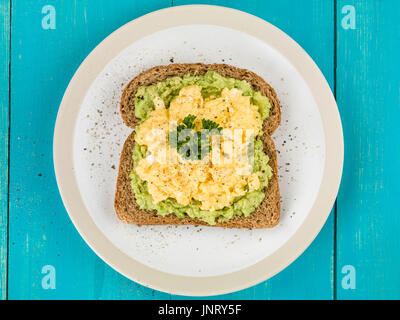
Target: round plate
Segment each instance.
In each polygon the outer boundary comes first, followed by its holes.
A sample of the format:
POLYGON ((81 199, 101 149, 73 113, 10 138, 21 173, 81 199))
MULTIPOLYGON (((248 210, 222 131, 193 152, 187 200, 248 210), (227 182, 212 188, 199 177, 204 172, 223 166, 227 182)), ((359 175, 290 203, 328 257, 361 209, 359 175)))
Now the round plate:
POLYGON ((130 22, 113 33, 98 45, 82 63, 68 86, 59 110, 54 135, 54 164, 58 186, 65 206, 76 228, 91 248, 107 263, 126 277, 147 286, 174 294, 197 295, 212 295, 226 293, 249 287, 273 276, 294 261, 307 247, 320 231, 330 212, 339 187, 343 162, 343 138, 340 118, 334 98, 324 77, 316 65, 300 46, 279 29, 256 17, 236 10, 221 7, 196 5, 175 7, 154 12, 130 22), (187 226, 136 226, 123 223, 117 219, 113 206, 119 156, 126 138, 132 130, 124 125, 119 113, 119 102, 123 88, 137 74, 153 66, 181 62, 225 63, 254 71, 274 87, 282 105, 282 124, 273 136, 278 151, 279 179, 281 194, 281 222, 274 229, 229 229, 187 226))

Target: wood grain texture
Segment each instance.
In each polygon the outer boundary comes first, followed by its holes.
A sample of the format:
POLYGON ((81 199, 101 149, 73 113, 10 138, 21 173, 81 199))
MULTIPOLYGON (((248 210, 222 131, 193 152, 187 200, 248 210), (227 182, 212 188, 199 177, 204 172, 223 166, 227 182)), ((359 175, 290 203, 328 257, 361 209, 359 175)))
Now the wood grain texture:
MULTIPOLYGON (((12 0, 12 17, 11 116, 10 223, 9 298, 14 299, 180 299, 185 297, 173 296, 146 288, 123 277, 109 267, 92 252, 80 237, 71 223, 59 197, 53 171, 52 154, 52 136, 58 107, 67 84, 80 63, 93 48, 110 33, 125 23, 143 14, 171 4, 168 0, 136 1, 128 0, 113 2, 105 0, 87 1, 60 1, 12 0), (44 265, 53 265, 56 269, 56 290, 44 290, 41 285, 42 276, 41 271, 44 265), (43 5, 52 4, 56 10, 56 30, 44 30, 41 25, 43 5)), ((306 49, 319 66, 332 86, 334 79, 334 0, 236 1, 207 2, 236 8, 256 15, 274 24, 290 35, 306 49)), ((302 256, 281 273, 268 281, 248 289, 214 298, 219 299, 333 299, 333 260, 334 220, 332 214, 318 237, 302 256)), ((183 4, 188 2, 174 0, 174 4, 183 4)))
POLYGON ((399 127, 400 111, 400 37, 400 2, 387 0, 379 1, 347 1, 339 0, 337 10, 338 37, 337 42, 337 98, 342 118, 345 142, 345 162, 341 188, 338 196, 337 215, 338 250, 337 255, 338 299, 400 299, 400 240, 399 236, 400 224, 400 211, 398 203, 400 192, 399 178, 400 174, 400 131, 399 127), (345 289, 341 286, 342 268, 346 265, 353 265, 356 271, 356 290, 345 289), (344 5, 353 5, 356 11, 356 29, 343 29, 340 24, 344 16, 341 11, 344 5))
POLYGON ((9 63, 10 53, 9 49, 10 43, 10 5, 9 1, 2 1, 0 4, 0 64, 0 300, 6 299, 7 295, 7 258, 8 246, 7 242, 8 214, 8 163, 9 141, 9 63))
POLYGON ((60 199, 53 170, 52 149, 52 140, 55 121, 61 99, 71 77, 82 61, 97 44, 113 31, 132 19, 151 11, 167 6, 171 3, 165 0, 137 1, 128 0, 115 2, 106 0, 102 1, 62 1, 12 0, 12 20, 11 117, 10 214, 9 299, 57 299, 61 298, 92 299, 106 298, 110 296, 121 297, 140 298, 151 294, 151 290, 146 288, 143 294, 136 285, 120 276, 99 259, 86 245, 72 225, 60 199), (43 275, 41 272, 44 265, 53 265, 56 270, 56 290, 44 290, 41 285, 43 275), (56 13, 56 29, 43 30, 41 22, 43 17, 42 7, 49 4, 55 7, 56 13))

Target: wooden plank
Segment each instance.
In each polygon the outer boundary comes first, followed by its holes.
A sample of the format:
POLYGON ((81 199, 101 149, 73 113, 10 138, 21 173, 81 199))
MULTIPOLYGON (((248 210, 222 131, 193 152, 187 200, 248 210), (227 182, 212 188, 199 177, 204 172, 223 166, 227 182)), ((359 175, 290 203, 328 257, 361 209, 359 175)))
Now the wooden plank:
POLYGON ((339 193, 337 210, 338 242, 337 295, 339 299, 400 299, 400 240, 399 236, 400 224, 400 211, 398 203, 400 192, 399 178, 400 174, 400 132, 399 128, 400 110, 400 61, 399 57, 400 47, 399 37, 400 31, 400 2, 395 0, 375 1, 349 1, 339 0, 337 10, 338 37, 337 42, 337 98, 342 117, 345 141, 345 162, 341 188, 339 193), (342 274, 342 269, 347 265, 354 266, 356 278, 355 289, 343 287, 342 282, 344 276, 349 274, 342 274), (342 10, 344 5, 353 5, 356 16, 355 29, 343 29, 342 24, 343 18, 351 12, 342 10))
MULTIPOLYGON (((332 88, 334 83, 334 1, 319 0, 297 1, 290 0, 280 1, 266 1, 218 0, 216 1, 196 1, 196 3, 213 4, 235 8, 255 15, 268 21, 283 30, 301 45, 310 55, 321 69, 332 88)), ((316 239, 301 257, 281 273, 269 280, 257 286, 235 293, 217 297, 221 299, 229 298, 234 299, 332 299, 334 288, 334 214, 332 213, 323 229, 316 239)), ((180 0, 174 0, 174 5, 188 4, 192 1, 180 0)))
POLYGON ((80 237, 71 222, 60 199, 53 170, 52 153, 52 140, 55 121, 60 101, 70 79, 81 62, 97 44, 113 31, 130 20, 146 13, 170 5, 170 0, 133 1, 127 0, 115 2, 106 0, 86 1, 62 1, 12 0, 12 58, 11 129, 10 224, 9 299, 91 299, 117 297, 141 298, 152 294, 150 289, 145 288, 143 293, 136 284, 127 280, 108 267, 91 251, 80 237), (42 8, 50 3, 56 11, 56 29, 42 29, 42 8), (42 288, 43 268, 47 265, 55 266, 56 274, 56 290, 42 288))
POLYGON ((6 299, 7 295, 7 260, 8 250, 7 239, 8 217, 8 165, 9 143, 9 84, 10 32, 10 5, 9 1, 2 1, 0 4, 0 61, 1 64, 0 69, 0 300, 6 299))

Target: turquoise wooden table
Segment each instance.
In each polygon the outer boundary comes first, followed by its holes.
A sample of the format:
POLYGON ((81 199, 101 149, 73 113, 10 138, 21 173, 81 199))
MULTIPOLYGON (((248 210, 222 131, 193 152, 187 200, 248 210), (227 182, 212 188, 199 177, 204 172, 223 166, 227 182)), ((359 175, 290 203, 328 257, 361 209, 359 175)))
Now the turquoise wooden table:
MULTIPOLYGON (((245 0, 217 0, 200 2, 231 7, 259 16, 285 31, 307 51, 321 69, 336 96, 342 119, 345 139, 345 159, 342 183, 336 203, 324 228, 306 252, 290 266, 270 280, 248 289, 214 298, 226 299, 400 299, 400 210, 397 201, 400 197, 400 1, 396 0, 245 0)), ((98 258, 78 235, 64 208, 57 189, 53 168, 52 151, 52 137, 59 104, 69 81, 81 62, 96 45, 114 30, 131 20, 156 9, 192 3, 184 0, 118 0, 65 1, 59 0, 1 0, 0 126, 0 298, 6 299, 186 299, 146 288, 123 277, 98 258)))

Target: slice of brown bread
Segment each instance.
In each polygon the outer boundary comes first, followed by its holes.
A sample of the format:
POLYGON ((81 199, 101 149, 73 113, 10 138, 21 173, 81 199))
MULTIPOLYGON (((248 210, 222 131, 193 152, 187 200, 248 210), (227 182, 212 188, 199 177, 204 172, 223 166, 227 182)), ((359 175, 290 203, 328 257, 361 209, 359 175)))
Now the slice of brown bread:
MULTIPOLYGON (((260 91, 270 98, 272 107, 270 113, 270 117, 264 121, 262 138, 265 152, 270 158, 269 163, 273 171, 273 175, 268 185, 265 189, 265 198, 257 209, 248 217, 237 216, 223 223, 216 223, 215 227, 236 228, 269 228, 277 225, 280 217, 280 197, 277 171, 277 154, 275 146, 270 134, 280 125, 280 106, 274 90, 262 79, 253 72, 223 64, 216 64, 208 65, 197 63, 199 64, 177 64, 155 67, 142 73, 132 80, 124 90, 121 100, 121 112, 124 122, 133 129, 138 121, 134 114, 134 96, 138 87, 142 85, 147 85, 164 80, 169 77, 176 76, 182 76, 187 73, 194 74, 203 74, 208 70, 214 70, 224 76, 245 80, 252 84, 254 89, 260 91)), ((210 225, 200 220, 188 217, 184 218, 179 218, 173 213, 163 217, 155 212, 141 209, 136 202, 129 175, 134 166, 134 162, 132 156, 135 143, 133 131, 125 142, 121 155, 116 190, 114 206, 119 219, 128 223, 133 223, 139 225, 210 225)))
POLYGON ((144 85, 146 86, 158 82, 163 81, 168 78, 174 76, 182 76, 186 74, 195 75, 202 75, 211 70, 219 73, 220 75, 246 81, 251 84, 254 90, 259 91, 264 95, 269 98, 271 104, 270 115, 264 122, 264 128, 267 134, 271 135, 279 125, 281 117, 280 104, 274 89, 259 76, 253 72, 248 70, 239 68, 225 64, 211 64, 196 63, 192 64, 173 64, 162 66, 156 66, 141 73, 132 80, 126 87, 123 92, 120 105, 120 111, 125 124, 130 127, 134 128, 138 120, 135 115, 134 97, 139 87, 144 85))
MULTIPOLYGON (((179 218, 174 214, 170 214, 164 217, 157 214, 156 211, 141 210, 135 200, 135 195, 130 183, 130 179, 129 175, 134 166, 134 162, 132 156, 135 143, 134 136, 136 132, 132 132, 125 142, 121 156, 118 176, 115 200, 115 209, 118 216, 123 221, 140 225, 209 225, 199 219, 185 218, 179 218)), ((248 217, 237 216, 224 223, 218 223, 214 226, 230 228, 267 228, 275 226, 279 222, 280 212, 280 198, 277 174, 277 159, 276 150, 272 139, 268 135, 264 134, 262 138, 264 146, 264 151, 270 158, 269 163, 273 171, 273 175, 268 185, 265 189, 265 198, 258 208, 248 217)))

